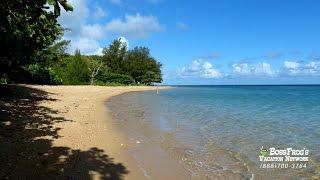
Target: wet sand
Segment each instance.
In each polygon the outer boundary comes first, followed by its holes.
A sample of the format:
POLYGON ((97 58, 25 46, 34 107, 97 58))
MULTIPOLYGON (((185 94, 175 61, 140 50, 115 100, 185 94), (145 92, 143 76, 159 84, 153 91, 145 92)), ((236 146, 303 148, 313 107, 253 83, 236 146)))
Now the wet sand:
MULTIPOLYGON (((6 96, 2 97, 0 103, 2 111, 0 115, 1 125, 0 143, 3 148, 0 149, 2 161, 0 178, 16 178, 22 176, 38 178, 45 177, 83 179, 172 179, 187 179, 187 172, 180 164, 159 147, 128 136, 118 128, 114 126, 110 111, 106 107, 105 103, 108 98, 127 92, 151 90, 155 91, 157 87, 110 87, 88 86, 42 86, 20 85, 7 88, 3 94, 12 95, 12 100, 6 96), (131 154, 131 149, 143 155, 138 159, 131 154), (141 168, 141 164, 148 169, 141 168), (23 139, 19 137, 28 137, 23 139)), ((167 87, 158 87, 162 89, 167 87)))

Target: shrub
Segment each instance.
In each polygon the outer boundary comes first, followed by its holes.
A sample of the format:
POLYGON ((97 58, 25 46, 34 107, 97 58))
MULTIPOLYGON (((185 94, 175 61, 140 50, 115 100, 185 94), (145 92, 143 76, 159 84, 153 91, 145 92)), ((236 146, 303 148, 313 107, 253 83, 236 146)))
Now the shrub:
POLYGON ((108 72, 104 72, 100 74, 99 74, 97 78, 98 81, 102 82, 107 85, 113 84, 122 85, 128 85, 134 83, 134 81, 132 77, 128 75, 122 74, 112 73, 108 72))
POLYGON ((62 81, 55 73, 50 67, 44 67, 39 64, 31 64, 26 66, 22 69, 26 70, 21 75, 21 79, 24 79, 24 83, 25 82, 33 84, 62 84, 62 81))
POLYGON ((88 63, 84 57, 82 57, 79 50, 77 50, 75 56, 68 58, 65 59, 65 61, 67 61, 65 66, 62 69, 58 70, 61 75, 63 78, 63 82, 64 84, 77 85, 88 84, 90 79, 90 74, 89 67, 88 63))

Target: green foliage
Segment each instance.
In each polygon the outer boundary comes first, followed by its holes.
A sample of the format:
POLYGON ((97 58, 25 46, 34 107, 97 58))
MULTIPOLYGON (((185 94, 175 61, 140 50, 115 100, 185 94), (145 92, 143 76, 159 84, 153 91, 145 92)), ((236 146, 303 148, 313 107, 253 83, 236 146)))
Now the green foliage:
POLYGON ((88 84, 89 80, 89 68, 88 61, 86 57, 81 55, 79 50, 77 50, 75 55, 73 56, 62 56, 56 61, 52 67, 52 68, 56 75, 61 79, 61 83, 65 85, 77 85, 88 84))
POLYGON ((150 85, 153 83, 162 83, 161 67, 162 65, 158 62, 152 57, 151 57, 149 49, 145 47, 136 47, 132 50, 127 51, 127 47, 126 44, 122 44, 119 39, 112 42, 109 47, 104 49, 103 53, 102 60, 108 67, 110 72, 116 74, 123 74, 127 75, 133 79, 133 83, 137 84, 141 84, 150 85))
POLYGON ((15 79, 15 81, 19 82, 35 84, 62 84, 62 76, 56 70, 57 67, 60 66, 59 61, 61 58, 67 56, 65 49, 69 43, 68 41, 60 41, 50 46, 46 49, 42 51, 37 52, 34 56, 34 63, 23 66, 18 75, 15 79))
MULTIPOLYGON (((47 0, 27 0, 29 1, 22 0, 8 0, 4 1, 1 1, 0 8, 0 20, 1 24, 0 29, 0 76, 7 75, 9 79, 19 82, 20 76, 25 70, 25 67, 30 64, 34 64, 38 58, 35 58, 39 52, 51 45, 62 33, 62 29, 56 19, 58 15, 56 9, 56 13, 47 11, 46 6, 47 0)), ((66 10, 70 10, 73 8, 64 0, 55 0, 66 10)))
POLYGON ((6 83, 8 79, 10 82, 19 83, 52 84, 93 84, 116 85, 123 84, 127 85, 134 84, 141 84, 150 85, 153 83, 158 83, 162 81, 161 72, 161 64, 154 59, 150 54, 149 49, 144 47, 137 47, 132 50, 127 51, 127 45, 118 39, 113 41, 108 47, 103 50, 103 56, 82 56, 78 49, 73 57, 65 53, 70 41, 57 41, 62 35, 63 29, 57 21, 57 18, 60 14, 62 8, 67 11, 73 11, 72 6, 65 0, 6 0, 0 2, 0 83, 6 83), (53 12, 48 10, 48 5, 54 8, 53 12))
POLYGON ((122 74, 113 73, 109 72, 105 72, 98 75, 97 79, 100 83, 102 82, 106 84, 114 83, 115 84, 129 85, 134 83, 134 81, 132 77, 128 75, 122 74))
POLYGON ((126 59, 123 66, 124 67, 124 71, 132 77, 135 81, 135 83, 139 84, 143 84, 150 85, 155 82, 157 83, 161 83, 162 82, 161 73, 161 67, 162 65, 153 58, 150 56, 149 49, 145 47, 137 47, 132 50, 128 51, 126 59))
POLYGON ((63 80, 64 84, 70 84, 74 85, 81 84, 88 84, 90 77, 89 67, 88 64, 87 60, 83 57, 81 55, 80 50, 76 50, 75 54, 70 60, 67 64, 66 67, 64 74, 64 78, 63 80))
POLYGON ((151 71, 147 71, 141 78, 141 82, 142 84, 151 85, 152 82, 161 83, 162 80, 161 75, 155 72, 151 71))
POLYGON ((103 52, 102 61, 115 73, 123 73, 122 65, 127 51, 127 45, 122 43, 119 38, 118 40, 114 40, 109 46, 108 48, 104 48, 103 52))
POLYGON ((61 15, 60 14, 60 10, 61 12, 60 6, 61 6, 67 11, 73 11, 73 7, 69 4, 68 5, 67 0, 47 0, 47 2, 49 5, 53 5, 54 7, 54 14, 57 16, 61 15))
POLYGON ((48 67, 44 67, 38 64, 31 64, 25 67, 24 66, 25 72, 25 73, 23 77, 25 78, 25 82, 27 83, 36 84, 62 84, 62 80, 58 77, 52 69, 53 68, 48 67))
POLYGON ((66 51, 71 41, 65 40, 61 40, 63 41, 59 41, 50 46, 46 49, 43 52, 42 50, 41 56, 45 56, 45 58, 44 62, 46 62, 50 64, 53 64, 61 58, 66 56, 68 55, 66 51))

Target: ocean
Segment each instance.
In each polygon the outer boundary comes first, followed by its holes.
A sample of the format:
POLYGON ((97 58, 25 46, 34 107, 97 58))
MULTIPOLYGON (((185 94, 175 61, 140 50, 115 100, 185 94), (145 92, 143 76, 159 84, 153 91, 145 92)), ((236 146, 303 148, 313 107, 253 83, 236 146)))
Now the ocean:
POLYGON ((138 129, 143 129, 138 132, 146 138, 158 143, 172 157, 178 160, 190 173, 194 179, 217 178, 241 178, 245 179, 274 178, 287 179, 320 178, 320 86, 313 85, 282 86, 179 86, 164 90, 160 90, 159 95, 154 91, 136 92, 120 95, 112 98, 107 104, 117 119, 124 124, 130 122, 138 129), (270 147, 279 150, 286 150, 290 148, 304 152, 308 151, 308 154, 290 155, 308 157, 307 161, 282 161, 278 162, 270 161, 261 161, 261 149, 268 149, 268 156, 276 156, 277 154, 270 155, 270 147))

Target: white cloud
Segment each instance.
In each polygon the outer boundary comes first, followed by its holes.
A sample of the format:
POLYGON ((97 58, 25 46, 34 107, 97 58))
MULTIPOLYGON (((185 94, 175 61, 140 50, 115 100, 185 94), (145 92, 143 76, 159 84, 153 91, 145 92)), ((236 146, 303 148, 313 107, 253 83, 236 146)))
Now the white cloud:
POLYGON ((259 63, 254 67, 252 71, 254 75, 259 76, 274 76, 276 75, 275 71, 272 70, 270 64, 265 62, 261 62, 259 63))
POLYGON ((154 16, 143 16, 139 14, 135 14, 137 15, 127 15, 126 14, 125 19, 114 19, 107 23, 106 27, 106 31, 112 33, 113 33, 124 36, 134 38, 144 38, 149 37, 152 33, 161 32, 165 30, 154 16))
POLYGON ((247 63, 235 63, 231 65, 232 76, 234 77, 237 76, 245 76, 262 77, 266 77, 277 76, 278 72, 272 69, 270 64, 265 62, 260 62, 256 64, 251 66, 247 63))
POLYGON ((283 67, 278 69, 274 69, 269 63, 265 62, 260 62, 251 65, 247 63, 235 63, 230 66, 230 74, 226 73, 221 73, 221 70, 214 67, 212 63, 203 59, 196 59, 186 66, 185 66, 180 69, 178 69, 177 73, 178 77, 185 78, 191 77, 214 78, 225 78, 229 77, 234 78, 238 77, 259 78, 265 78, 272 77, 272 78, 284 76, 320 76, 320 61, 311 61, 306 63, 294 61, 283 61, 283 67))
POLYGON ((298 69, 300 65, 298 62, 290 61, 284 61, 284 67, 288 68, 289 69, 298 69))
POLYGON ((214 68, 212 64, 210 62, 204 61, 200 59, 199 59, 192 61, 188 66, 181 68, 183 69, 178 70, 178 75, 181 77, 195 77, 212 78, 219 78, 223 76, 218 69, 214 68))
POLYGON ((122 45, 126 45, 127 47, 128 48, 129 48, 129 44, 128 40, 124 37, 119 37, 119 39, 122 44, 122 45))
POLYGON ((89 9, 87 5, 87 0, 70 0, 70 2, 72 5, 74 9, 72 12, 67 12, 63 10, 61 12, 61 16, 59 16, 58 20, 62 26, 62 27, 70 29, 70 31, 65 33, 66 36, 71 37, 79 36, 81 33, 81 26, 86 23, 85 22, 86 19, 89 15, 89 9))
POLYGON ((108 15, 107 11, 106 11, 99 6, 98 5, 93 13, 93 17, 96 19, 98 19, 108 16, 108 15))
POLYGON ((139 14, 133 15, 129 15, 125 16, 125 19, 121 19, 117 18, 110 21, 105 24, 101 24, 95 23, 91 21, 97 18, 108 16, 105 10, 98 6, 95 8, 94 12, 90 12, 87 0, 70 0, 70 2, 74 8, 74 12, 69 12, 61 11, 61 15, 58 19, 59 23, 65 28, 69 29, 64 35, 64 39, 71 40, 71 46, 69 49, 69 53, 73 53, 77 47, 82 53, 88 55, 92 53, 100 53, 102 48, 101 43, 106 37, 107 35, 112 37, 117 36, 122 36, 136 38, 144 38, 149 37, 152 33, 159 32, 163 31, 164 29, 158 21, 156 17, 152 16, 144 16, 139 14), (86 44, 78 44, 83 41, 86 44), (92 43, 92 46, 88 45, 88 42, 92 43), (88 23, 89 19, 92 23, 88 23))
POLYGON ((70 0, 70 2, 74 8, 74 11, 70 12, 61 11, 61 15, 58 19, 59 23, 65 28, 69 29, 69 31, 65 32, 64 37, 66 39, 71 40, 71 46, 69 49, 69 53, 74 53, 75 49, 79 48, 82 54, 86 54, 86 55, 98 53, 101 48, 98 39, 103 37, 103 33, 100 25, 96 24, 91 25, 86 23, 86 19, 89 18, 90 13, 88 7, 87 0, 70 0))
POLYGON ((204 62, 203 66, 202 64, 203 72, 203 77, 208 78, 217 78, 222 76, 222 75, 218 70, 214 68, 212 64, 208 62, 204 62))
POLYGON ((320 75, 320 61, 312 61, 308 63, 301 63, 293 61, 284 61, 283 66, 283 74, 293 76, 308 76, 308 75, 312 76, 316 75, 320 75))
POLYGON ((307 74, 314 75, 320 75, 320 61, 313 61, 309 62, 309 63, 305 65, 305 70, 307 74))
POLYGON ((300 63, 293 61, 284 61, 284 69, 286 72, 287 73, 290 75, 296 75, 300 73, 301 73, 300 63))
POLYGON ((98 48, 93 52, 90 54, 97 55, 103 55, 103 48, 100 47, 98 48))
POLYGON ((238 75, 249 75, 251 72, 248 64, 246 63, 235 63, 233 64, 232 65, 232 70, 233 74, 238 75))
POLYGON ((84 24, 83 26, 82 24, 81 31, 82 29, 81 36, 84 37, 85 37, 98 40, 104 38, 105 36, 105 34, 104 27, 99 24, 84 24))
POLYGON ((205 69, 211 69, 213 67, 211 63, 207 62, 204 62, 202 66, 204 70, 205 69))
POLYGON ((89 55, 94 54, 98 53, 97 54, 101 53, 99 51, 103 49, 100 46, 99 42, 92 39, 85 38, 81 38, 76 40, 75 41, 71 46, 72 49, 80 49, 81 53, 84 54, 89 55))
POLYGON ((193 62, 188 66, 188 70, 191 72, 198 72, 200 70, 201 64, 201 60, 198 59, 198 60, 191 61, 193 62))

